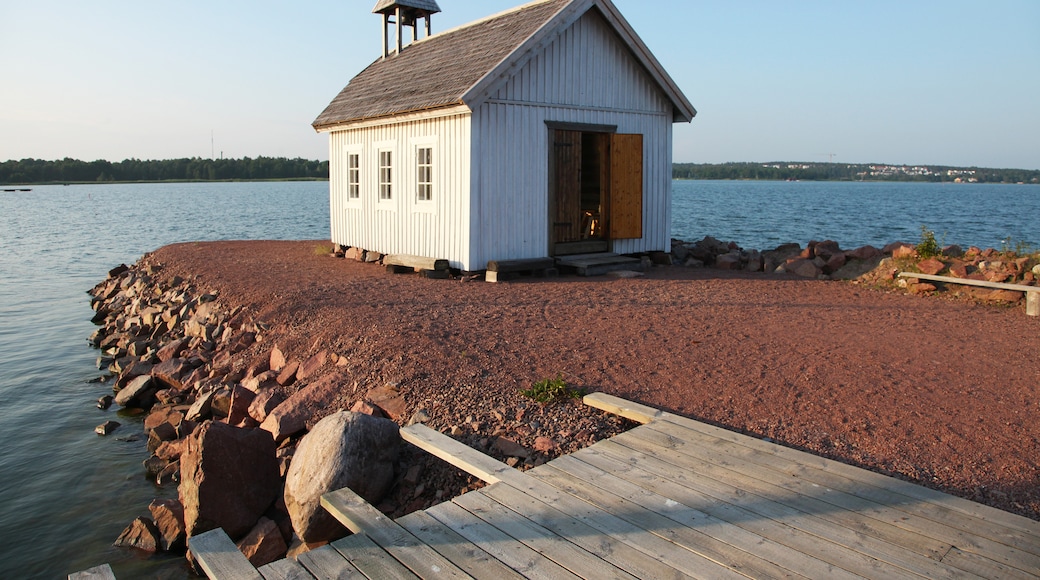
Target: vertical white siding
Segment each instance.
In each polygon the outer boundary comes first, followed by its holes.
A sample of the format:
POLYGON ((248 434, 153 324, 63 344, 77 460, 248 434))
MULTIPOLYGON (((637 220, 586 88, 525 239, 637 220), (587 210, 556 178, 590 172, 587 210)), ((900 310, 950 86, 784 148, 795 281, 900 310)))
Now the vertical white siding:
POLYGON ((617 132, 644 135, 644 166, 643 239, 614 241, 612 249, 620 254, 667 249, 670 241, 672 105, 597 12, 590 11, 519 71, 484 105, 473 114, 474 154, 473 192, 475 213, 473 262, 486 264, 487 260, 533 258, 548 255, 548 190, 549 131, 546 121, 617 126, 617 132))
POLYGON ((410 254, 449 260, 453 267, 468 269, 469 255, 470 115, 420 120, 362 128, 334 131, 330 133, 330 198, 332 242, 387 254, 410 254), (416 169, 415 148, 420 145, 433 147, 434 190, 432 202, 421 203, 416 200, 416 169), (387 149, 392 150, 392 201, 379 201, 378 174, 378 151, 387 149), (361 152, 360 201, 347 201, 347 178, 346 155, 350 152, 361 152))

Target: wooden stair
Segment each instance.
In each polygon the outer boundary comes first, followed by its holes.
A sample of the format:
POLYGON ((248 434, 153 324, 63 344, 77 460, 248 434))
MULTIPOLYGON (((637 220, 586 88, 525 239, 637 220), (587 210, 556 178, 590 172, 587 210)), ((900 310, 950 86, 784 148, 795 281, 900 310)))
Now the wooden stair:
POLYGON ((641 259, 608 252, 584 254, 556 257, 556 265, 562 269, 574 269, 579 276, 597 276, 620 270, 643 271, 641 259))

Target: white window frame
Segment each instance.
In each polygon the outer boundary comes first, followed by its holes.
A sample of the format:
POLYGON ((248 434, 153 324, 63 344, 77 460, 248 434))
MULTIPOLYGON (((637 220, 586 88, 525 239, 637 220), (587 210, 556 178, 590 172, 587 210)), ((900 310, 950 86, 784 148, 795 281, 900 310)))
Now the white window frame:
POLYGON ((377 147, 376 164, 376 195, 378 204, 391 205, 395 203, 397 195, 398 185, 395 181, 394 160, 396 153, 392 146, 383 146, 377 147), (384 165, 384 160, 388 163, 384 165))
POLYGON ((344 165, 343 169, 345 178, 343 189, 343 198, 346 206, 354 208, 361 206, 365 190, 364 183, 364 179, 366 172, 364 167, 365 159, 363 146, 355 146, 353 147, 348 147, 344 149, 344 165), (352 158, 356 158, 357 162, 357 167, 351 168, 351 162, 352 158), (356 197, 352 190, 356 185, 356 197))
POLYGON ((418 145, 415 147, 416 173, 416 201, 420 203, 427 203, 433 201, 434 183, 434 149, 432 145, 418 145), (424 160, 424 152, 428 156, 424 160))
POLYGON ((438 141, 436 136, 420 137, 409 141, 412 162, 413 166, 408 169, 412 181, 407 185, 411 191, 411 203, 414 211, 431 213, 435 211, 439 201, 438 197, 441 193, 441 189, 438 185, 443 179, 438 141), (431 156, 429 165, 421 165, 419 155, 421 150, 429 150, 431 156), (421 181, 421 167, 427 167, 429 171, 429 181, 425 182, 421 181), (421 197, 423 185, 428 185, 428 200, 421 197))

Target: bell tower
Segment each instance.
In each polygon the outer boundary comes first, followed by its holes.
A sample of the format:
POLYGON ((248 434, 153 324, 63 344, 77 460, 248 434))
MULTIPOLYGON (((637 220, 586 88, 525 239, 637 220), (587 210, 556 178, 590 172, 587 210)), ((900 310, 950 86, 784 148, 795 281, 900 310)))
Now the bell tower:
POLYGON ((412 38, 413 42, 419 39, 419 33, 418 20, 422 17, 425 21, 425 36, 431 36, 431 15, 440 12, 439 8, 435 0, 379 0, 372 12, 383 15, 383 58, 391 55, 389 37, 391 24, 396 25, 396 46, 395 55, 403 51, 403 26, 410 26, 413 30, 412 38))

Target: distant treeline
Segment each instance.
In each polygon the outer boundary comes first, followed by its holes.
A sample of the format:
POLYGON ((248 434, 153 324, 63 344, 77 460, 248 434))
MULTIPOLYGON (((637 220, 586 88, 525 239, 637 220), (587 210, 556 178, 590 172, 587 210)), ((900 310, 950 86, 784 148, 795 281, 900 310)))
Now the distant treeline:
POLYGON ((187 158, 164 160, 149 160, 129 159, 118 162, 100 160, 88 162, 68 158, 54 161, 31 159, 13 160, 0 163, 0 183, 19 184, 87 182, 178 181, 268 180, 309 179, 327 179, 329 174, 328 162, 315 160, 261 157, 253 158, 246 157, 241 159, 219 159, 187 158))
POLYGON ((678 163, 673 165, 673 179, 755 180, 853 181, 894 181, 949 182, 1008 183, 1040 183, 1040 171, 1033 170, 940 166, 912 166, 876 164, 811 163, 789 162, 771 162, 767 163, 738 163, 706 164, 678 163))
MULTIPOLYGON (((329 179, 329 161, 264 157, 235 159, 207 159, 198 157, 164 160, 148 160, 130 159, 118 162, 100 160, 87 162, 68 158, 53 161, 28 159, 0 162, 0 184, 162 181, 200 181, 329 179)), ((770 162, 707 164, 679 163, 673 165, 673 177, 677 179, 845 181, 896 181, 1010 183, 1040 183, 1040 171, 1036 170, 949 167, 945 166, 904 166, 877 164, 770 162)))

